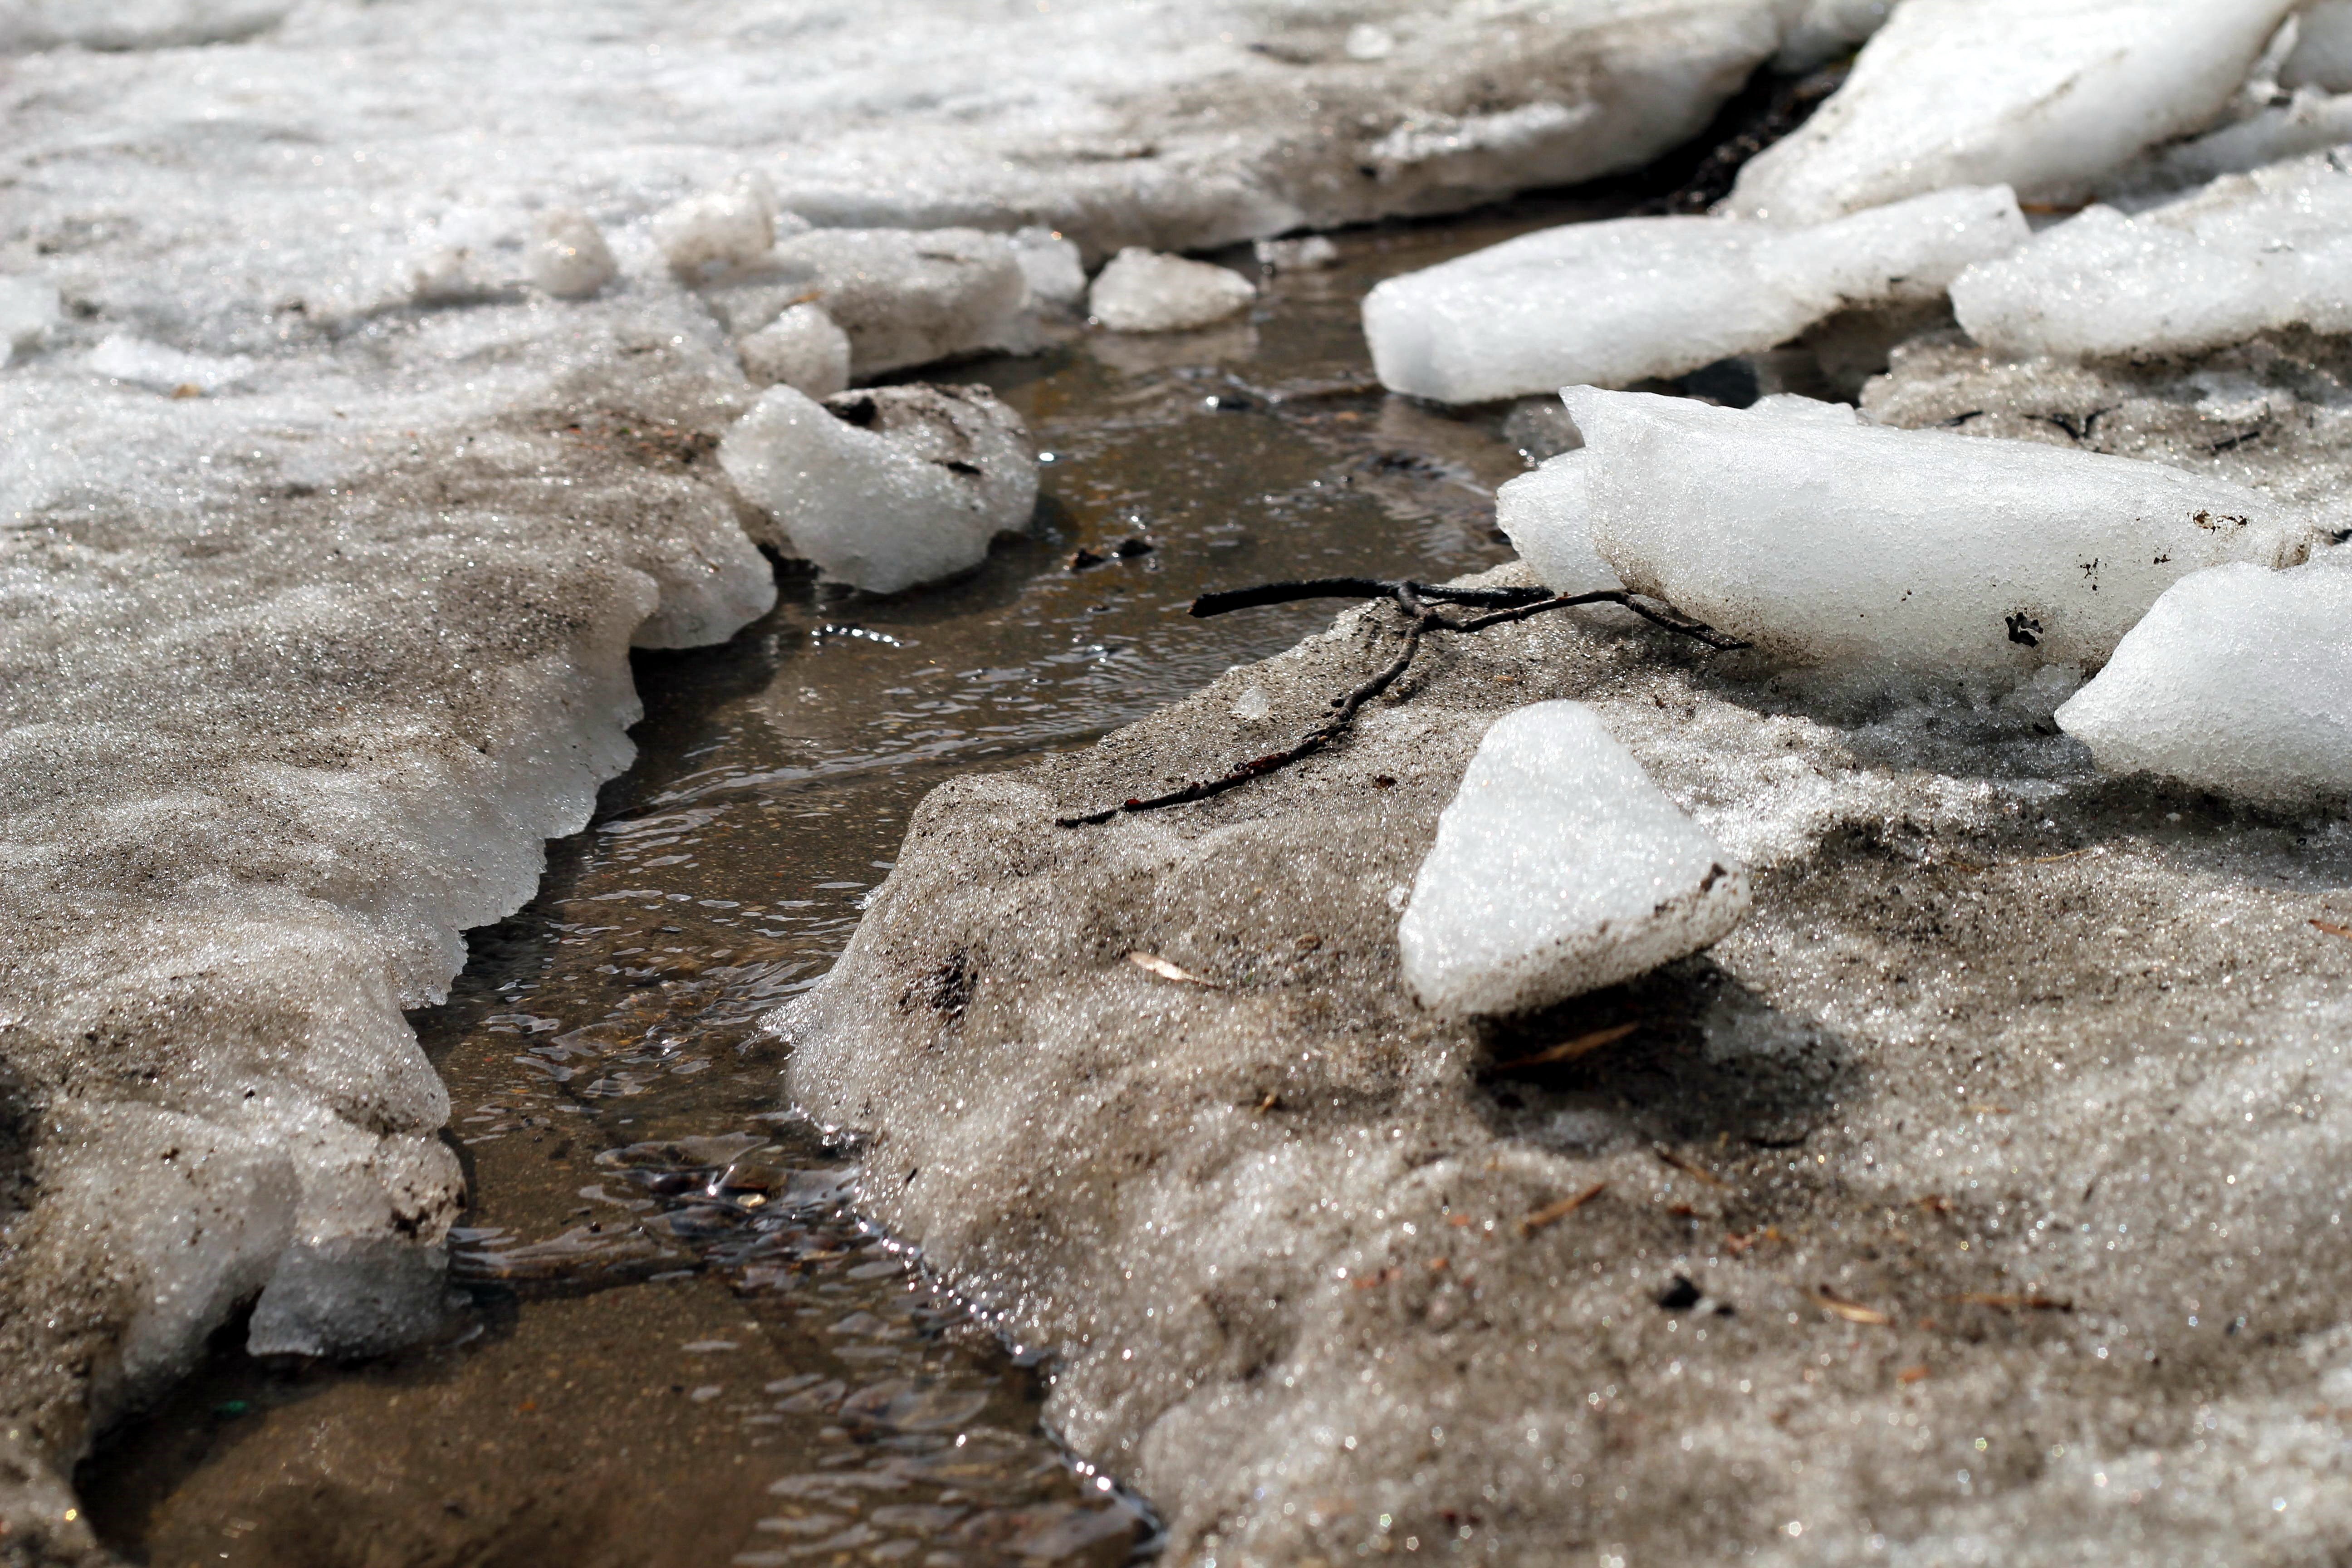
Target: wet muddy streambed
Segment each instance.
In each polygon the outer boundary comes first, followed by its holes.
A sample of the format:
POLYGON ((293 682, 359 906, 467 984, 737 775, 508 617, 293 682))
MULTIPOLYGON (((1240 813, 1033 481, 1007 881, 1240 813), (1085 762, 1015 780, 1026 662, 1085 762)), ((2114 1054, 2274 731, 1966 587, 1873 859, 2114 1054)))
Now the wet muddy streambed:
POLYGON ((1448 417, 1373 391, 1356 308, 1372 282, 1535 227, 1623 207, 1549 197, 1451 222, 1343 235, 1336 268, 1268 277, 1250 320, 1164 338, 1073 333, 1042 355, 950 367, 939 379, 986 382, 1025 416, 1046 462, 1037 526, 959 584, 887 600, 840 594, 787 569, 780 607, 720 648, 637 657, 639 763, 606 788, 589 830, 552 847, 539 898, 509 921, 471 935, 471 961, 446 1004, 413 1018, 449 1088, 473 1205, 453 1243, 452 1279, 466 1300, 444 1342, 361 1365, 265 1365, 238 1352, 239 1323, 192 1379, 103 1443, 79 1479, 103 1538, 136 1563, 332 1565, 1120 1562, 1150 1544, 1148 1510, 1064 1457, 1038 1417, 1050 1361, 1001 1340, 841 1201, 856 1157, 788 1109, 779 1045, 757 1033, 758 1016, 821 976, 846 941, 924 792, 955 772, 1004 767, 1095 738, 1321 626, 1330 606, 1298 605, 1202 622, 1182 613, 1201 590, 1286 576, 1360 574, 1444 579, 1508 557, 1492 525, 1492 488, 1524 468, 1495 410, 1448 417))

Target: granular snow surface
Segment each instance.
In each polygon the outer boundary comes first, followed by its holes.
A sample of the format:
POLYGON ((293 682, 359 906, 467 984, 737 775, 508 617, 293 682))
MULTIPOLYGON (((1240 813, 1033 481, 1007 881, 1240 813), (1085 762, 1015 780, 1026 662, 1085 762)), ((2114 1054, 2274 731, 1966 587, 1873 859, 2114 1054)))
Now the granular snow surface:
POLYGON ((755 397, 737 349, 816 291, 866 374, 1008 342, 1071 287, 1075 263, 1130 243, 1192 247, 1397 212, 1444 210, 1507 191, 1636 167, 1698 130, 1786 32, 1777 0, 1592 0, 1442 9, 1381 0, 1307 14, 1286 5, 769 5, 356 4, 356 0, 24 0, 2 6, 0 221, 0 952, 11 1264, 0 1284, 0 1509, 26 1551, 79 1553, 89 1539, 54 1488, 97 1426, 178 1367, 234 1305, 261 1292, 249 1342, 261 1351, 363 1350, 413 1337, 440 1313, 436 1249, 461 1200, 442 1092, 399 1014, 442 994, 475 927, 529 896, 546 836, 572 832, 630 752, 627 649, 722 640, 772 603, 773 584, 714 453, 755 397))

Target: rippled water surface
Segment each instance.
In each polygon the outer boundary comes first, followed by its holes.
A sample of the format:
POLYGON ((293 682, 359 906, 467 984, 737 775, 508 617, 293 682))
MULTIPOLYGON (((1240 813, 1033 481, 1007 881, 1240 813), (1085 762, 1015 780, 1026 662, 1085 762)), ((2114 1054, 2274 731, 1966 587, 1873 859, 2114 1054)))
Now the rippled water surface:
POLYGON ((986 381, 1027 418, 1047 462, 1038 526, 961 584, 890 600, 849 596, 788 574, 780 608, 722 648, 639 657, 641 762, 606 789, 590 830, 552 847, 540 898, 472 942, 473 960, 446 1005, 414 1016, 449 1086, 474 1196, 451 1270, 466 1299, 446 1342, 363 1366, 264 1366, 226 1346, 163 1406, 115 1436, 83 1471, 84 1493, 106 1539, 135 1561, 159 1564, 672 1564, 1119 1563, 1150 1543, 1146 1507, 1067 1461, 1039 1421, 1049 1367, 928 1286, 918 1261, 841 1205, 856 1151, 830 1146, 783 1101, 779 1047, 755 1029, 760 1014, 817 980, 841 950, 922 793, 954 772, 1006 766, 1091 739, 1325 623, 1330 606, 1293 606, 1201 623, 1182 614, 1194 593, 1271 578, 1349 573, 1442 578, 1507 557, 1492 527, 1492 488, 1524 467, 1492 413, 1454 419, 1376 395, 1357 323, 1357 301, 1378 278, 1594 209, 1551 200, 1453 224, 1343 236, 1338 268, 1272 278, 1249 323, 1156 339, 1077 334, 1040 357, 952 367, 940 379, 986 381))

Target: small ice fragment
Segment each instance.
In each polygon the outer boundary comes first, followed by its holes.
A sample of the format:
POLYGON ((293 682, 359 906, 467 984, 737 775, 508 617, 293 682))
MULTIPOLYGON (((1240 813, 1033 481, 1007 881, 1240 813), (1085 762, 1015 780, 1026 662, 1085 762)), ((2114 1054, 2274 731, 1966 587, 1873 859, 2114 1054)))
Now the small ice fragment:
POLYGON ((1570 595, 1622 587, 1617 575, 1592 548, 1590 523, 1590 500, 1586 485, 1586 454, 1580 447, 1552 458, 1537 470, 1504 484, 1496 492, 1496 523, 1545 584, 1558 594, 1570 595))
POLYGON ((747 173, 726 186, 679 200, 656 214, 652 221, 654 237, 674 273, 689 279, 748 266, 763 258, 775 244, 776 197, 763 176, 747 173))
POLYGON ((101 341, 88 355, 87 367, 99 374, 163 393, 185 395, 208 395, 228 389, 247 378, 256 367, 256 362, 245 355, 215 356, 184 352, 125 334, 113 334, 101 341))
POLYGON ((1090 294, 1090 311, 1102 325, 1117 331, 1150 332, 1186 330, 1219 321, 1246 308, 1255 296, 1255 288, 1245 278, 1225 268, 1132 247, 1121 250, 1095 279, 1090 294))
POLYGON ((1035 300, 1059 308, 1076 308, 1086 294, 1087 281, 1079 247, 1055 231, 1038 226, 1015 230, 1010 237, 1016 259, 1035 300))
POLYGON ((1231 709, 1232 716, 1245 722, 1255 722, 1267 718, 1271 710, 1270 701, 1263 688, 1253 686, 1245 690, 1231 709))
POLYGON ((1368 61, 1384 59, 1393 53, 1397 46, 1397 39, 1389 30, 1372 23, 1359 23, 1351 27, 1346 36, 1343 44, 1344 52, 1351 59, 1368 61))
POLYGON ((2339 549, 2286 572, 2235 563, 2193 574, 2175 584, 2122 640, 2100 674, 2055 711, 2058 724, 2089 746, 2100 768, 2112 773, 2147 772, 2217 793, 2273 803, 2352 795, 2352 564, 2339 549))
POLYGON ((594 223, 576 208, 558 207, 540 212, 533 220, 530 259, 532 279, 542 291, 559 299, 583 299, 593 295, 616 276, 617 268, 610 250, 594 223))
POLYGON ((1027 433, 1018 416, 982 388, 949 390, 917 384, 840 394, 819 404, 788 385, 772 386, 721 441, 719 462, 740 492, 773 521, 776 531, 762 541, 814 563, 830 575, 872 592, 888 593, 956 574, 980 563, 995 534, 1025 529, 1035 506, 1038 475, 1027 433))
POLYGON ((1254 246, 1255 257, 1263 268, 1278 272, 1292 272, 1325 269, 1337 265, 1340 258, 1339 249, 1335 243, 1324 236, 1314 235, 1296 238, 1259 240, 1254 246))
POLYGON ((2079 200, 2104 176, 2146 148, 2203 130, 2221 113, 2291 8, 2294 0, 1905 0, 1863 49, 1846 83, 1802 127, 1748 162, 1725 205, 1729 213, 1791 224, 1813 223, 1947 186, 2005 183, 2032 202, 2079 200))
POLYGON ((59 295, 54 287, 29 278, 0 278, 0 365, 6 365, 15 355, 37 348, 60 316, 59 295))
POLYGON ((2221 179, 2189 196, 2131 217, 2100 205, 2045 232, 2013 254, 1974 266, 1952 286, 1954 310, 1969 333, 1987 347, 2018 356, 2190 353, 2242 342, 2261 331, 2301 325, 2326 334, 2352 331, 2352 180, 2327 153, 2221 179))
POLYGON ((786 384, 814 398, 822 399, 846 389, 850 380, 851 349, 850 340, 821 305, 805 302, 790 307, 768 325, 740 341, 737 346, 747 375, 756 385, 786 384))
POLYGON ((1883 685, 1893 678, 1987 676, 2020 680, 2045 663, 2095 668, 2168 586, 2194 570, 2240 560, 2276 568, 2304 560, 2315 538, 2308 521, 2289 507, 2228 481, 2147 462, 2043 445, 1864 424, 1845 406, 1777 396, 1743 411, 1645 395, 1570 387, 1561 395, 1580 432, 1592 546, 1631 590, 1658 597, 1790 664, 1836 669, 1883 685))
POLYGON ((1998 186, 1942 192, 1804 229, 1727 218, 1667 217, 1617 219, 1548 229, 1381 283, 1365 300, 1362 317, 1379 377, 1389 389, 1459 405, 1551 391, 1563 384, 1620 385, 1647 378, 1679 375, 1727 358, 1774 347, 1842 309, 1935 298, 1969 264, 2006 253, 2028 238, 2028 228, 2008 188, 1998 186))
POLYGON ((1532 1010, 1641 973, 1718 942, 1744 918, 1750 900, 1746 869, 1665 796, 1589 707, 1571 701, 1548 701, 1516 710, 1489 728, 1438 826, 1435 842, 1418 870, 1399 929, 1405 979, 1422 1003, 1443 1012, 1498 1015, 1532 1010))
POLYGON ((2293 49, 2283 63, 2278 75, 2278 85, 2290 90, 2313 87, 2330 93, 2352 92, 2352 0, 2306 0, 2297 16, 2298 29, 2293 49))
POLYGON ((852 377, 862 379, 961 354, 1018 346, 1028 333, 1031 288, 1015 247, 1005 236, 965 228, 930 230, 811 229, 782 239, 756 276, 708 289, 706 300, 732 333, 748 336, 795 303, 814 300, 849 337, 852 377))

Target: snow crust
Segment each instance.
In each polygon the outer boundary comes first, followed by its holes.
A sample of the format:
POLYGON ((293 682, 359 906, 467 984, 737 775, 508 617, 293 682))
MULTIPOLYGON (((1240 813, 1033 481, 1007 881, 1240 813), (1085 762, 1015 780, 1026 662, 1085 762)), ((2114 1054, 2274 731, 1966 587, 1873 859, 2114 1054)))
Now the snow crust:
POLYGON ((1110 331, 1142 332, 1181 331, 1209 325, 1244 310, 1255 298, 1256 289, 1247 279, 1225 268, 1136 247, 1123 248, 1095 278, 1088 295, 1090 313, 1110 331))
POLYGON ((2022 250, 1971 267, 1951 288, 1955 314, 1975 340, 2005 353, 2074 356, 2193 353, 2242 342, 2259 333, 2299 325, 2327 333, 2352 330, 2352 166, 2328 153, 2220 179, 2191 195, 2133 216, 2098 205, 2038 236, 2022 250))
POLYGON ((2027 202, 2079 202, 2105 176, 2152 145, 2205 130, 2221 115, 2293 6, 2293 0, 1906 0, 1864 47, 1847 81, 1806 124, 1744 165, 1726 205, 1732 214, 1792 224, 1812 223, 1947 186, 2007 184, 2027 202))
POLYGON ((1444 1012, 1496 1015, 1528 1012, 1642 973, 1721 941, 1746 914, 1750 898, 1744 868, 1675 806, 1589 706, 1553 700, 1517 709, 1487 729, 1453 799, 1439 818, 1434 842, 1417 870, 1398 933, 1404 980, 1423 1004, 1444 1012))
POLYGON ((788 384, 771 387, 719 444, 719 463, 742 495, 767 514, 775 526, 768 540, 789 554, 814 561, 829 575, 871 592, 892 593, 968 571, 984 559, 992 538, 1028 527, 1038 490, 1036 458, 1020 417, 981 387, 890 386, 842 394, 818 403, 788 384))
POLYGON ((1721 217, 1643 217, 1570 225, 1522 237, 1424 270, 1383 281, 1364 300, 1364 326, 1381 383, 1392 390, 1460 405, 1554 390, 1566 384, 1612 386, 1685 374, 1718 360, 1774 347, 1840 310, 1936 298, 1965 268, 2008 252, 2029 237, 2025 221, 2007 186, 1946 190, 1804 228, 1721 217))
POLYGON ((2340 549, 2301 567, 2277 573, 2239 563, 2193 574, 2169 588, 2122 641, 2104 670, 2055 712, 2059 725, 2088 744, 2105 771, 2151 773, 2222 795, 2282 803, 2352 795, 2352 572, 2340 549))
POLYGON ((2300 512, 2241 486, 2152 463, 1952 433, 1872 426, 1846 408, 1781 398, 1742 411, 1644 395, 1570 387, 1561 395, 1586 444, 1582 449, 1592 545, 1626 584, 1755 644, 1768 658, 1858 679, 1875 689, 1924 679, 2022 680, 2045 665, 2079 673, 2099 665, 2166 587, 2197 569, 2239 560, 2278 568, 2305 559, 2315 531, 2300 512))

